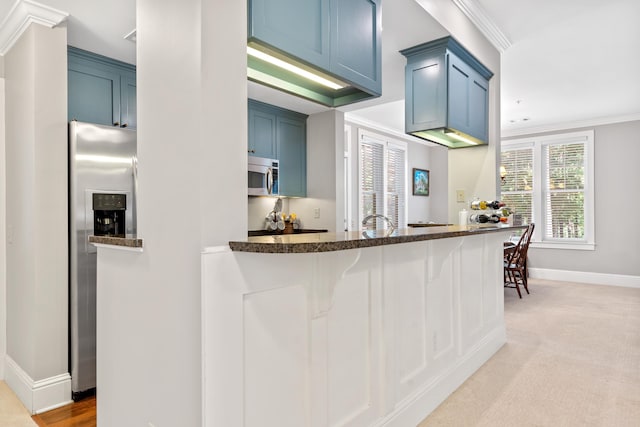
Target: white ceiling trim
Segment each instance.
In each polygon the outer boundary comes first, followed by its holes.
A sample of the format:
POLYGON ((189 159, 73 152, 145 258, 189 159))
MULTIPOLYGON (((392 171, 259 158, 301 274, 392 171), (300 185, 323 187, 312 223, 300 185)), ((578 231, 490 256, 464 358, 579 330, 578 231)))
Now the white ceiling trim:
POLYGON ((501 138, 507 138, 532 134, 537 134, 547 132, 562 131, 587 127, 591 127, 640 120, 640 113, 635 114, 607 117, 569 122, 531 127, 508 130, 502 129, 501 132, 501 138))
POLYGON ((4 56, 13 46, 31 23, 36 23, 52 28, 66 20, 69 14, 31 0, 17 0, 13 7, 0 25, 0 55, 4 56))
POLYGON ((482 6, 475 0, 451 0, 472 22, 498 50, 502 53, 511 46, 511 42, 501 30, 488 15, 482 6))

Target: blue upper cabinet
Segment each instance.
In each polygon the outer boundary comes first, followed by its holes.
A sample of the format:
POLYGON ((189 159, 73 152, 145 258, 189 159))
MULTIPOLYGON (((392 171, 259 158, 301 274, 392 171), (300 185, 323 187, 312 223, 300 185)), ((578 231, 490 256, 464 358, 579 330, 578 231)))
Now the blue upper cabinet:
POLYGON ((313 64, 325 69, 329 69, 330 60, 329 47, 329 0, 249 0, 249 38, 259 40, 311 64, 313 64))
POLYGON ((454 39, 448 37, 400 51, 408 59, 405 71, 405 129, 406 133, 453 148, 469 147, 488 143, 489 80, 494 75, 454 39))
POLYGON ((105 125, 136 128, 137 124, 136 99, 136 75, 134 66, 72 47, 68 47, 68 120, 75 120, 105 125))
POLYGON ((278 151, 279 167, 279 176, 280 194, 292 197, 306 197, 306 116, 292 116, 284 115, 277 118, 278 151))
POLYGON ((248 139, 249 155, 269 158, 279 160, 279 183, 280 195, 291 197, 306 197, 306 123, 307 115, 250 99, 248 100, 248 110, 249 132, 248 139))
POLYGON ((380 0, 248 0, 248 45, 250 49, 248 60, 248 75, 249 79, 331 107, 335 107, 378 96, 382 94, 381 59, 381 13, 380 0), (286 62, 322 78, 313 80, 282 68, 264 55, 286 62))
POLYGON ((346 80, 379 94, 382 94, 381 63, 381 15, 380 0, 332 0, 332 9, 336 12, 331 15, 331 28, 335 30, 332 32, 331 45, 332 59, 330 68, 332 72, 346 80))
POLYGON ((249 99, 248 122, 248 127, 249 131, 248 138, 248 154, 252 156, 262 157, 272 159, 277 159, 276 132, 276 116, 274 111, 266 107, 266 105, 249 99))
POLYGON ((472 68, 453 53, 448 54, 449 99, 448 108, 449 126, 484 142, 488 142, 488 81, 472 68))

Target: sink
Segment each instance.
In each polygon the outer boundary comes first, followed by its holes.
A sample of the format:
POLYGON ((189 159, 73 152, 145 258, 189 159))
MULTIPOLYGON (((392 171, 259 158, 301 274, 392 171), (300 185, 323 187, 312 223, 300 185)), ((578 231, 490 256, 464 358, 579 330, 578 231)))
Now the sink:
POLYGON ((470 228, 466 231, 473 232, 478 232, 488 230, 496 230, 502 228, 498 226, 475 226, 477 227, 470 228))
MULTIPOLYGON (((248 230, 248 237, 264 236, 279 235, 287 235, 281 230, 248 230)), ((329 231, 325 229, 299 229, 287 234, 298 234, 319 233, 325 233, 329 231)))

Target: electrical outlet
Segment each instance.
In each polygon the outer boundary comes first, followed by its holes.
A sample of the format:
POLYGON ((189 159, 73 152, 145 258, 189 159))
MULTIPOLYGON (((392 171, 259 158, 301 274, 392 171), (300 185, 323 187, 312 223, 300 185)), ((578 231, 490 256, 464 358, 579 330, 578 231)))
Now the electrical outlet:
POLYGON ((465 194, 464 190, 456 190, 456 194, 457 202, 461 203, 465 202, 465 194))
POLYGON ((313 214, 315 219, 319 219, 320 217, 320 208, 316 207, 315 209, 314 207, 313 214))

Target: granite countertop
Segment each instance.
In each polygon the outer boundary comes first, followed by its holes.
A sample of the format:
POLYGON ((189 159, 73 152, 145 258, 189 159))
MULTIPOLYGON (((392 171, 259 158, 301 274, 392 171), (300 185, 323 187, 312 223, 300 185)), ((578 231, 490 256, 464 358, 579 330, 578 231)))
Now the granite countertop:
POLYGON ((527 226, 518 226, 498 224, 484 225, 461 226, 457 225, 410 228, 395 230, 389 236, 386 230, 359 232, 316 233, 302 234, 287 234, 268 236, 250 237, 245 240, 228 242, 230 247, 233 251, 264 253, 302 253, 325 252, 411 242, 473 235, 487 233, 523 229, 527 226))
POLYGON ((88 239, 90 243, 108 245, 124 247, 133 248, 143 248, 143 240, 133 235, 128 234, 124 237, 104 236, 100 236, 90 235, 88 239))

